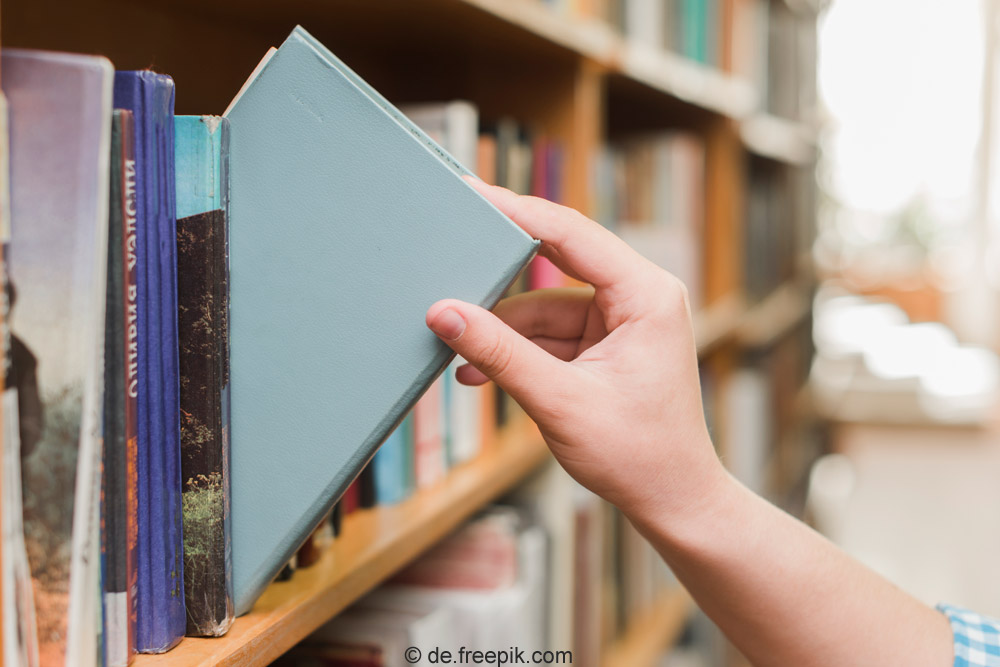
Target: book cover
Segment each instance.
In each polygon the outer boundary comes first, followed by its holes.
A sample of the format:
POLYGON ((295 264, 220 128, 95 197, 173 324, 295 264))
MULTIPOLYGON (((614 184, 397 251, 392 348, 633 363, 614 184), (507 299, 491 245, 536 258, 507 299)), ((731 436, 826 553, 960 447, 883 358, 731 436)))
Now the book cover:
POLYGON ((179 377, 177 333, 176 214, 174 156, 174 85, 170 77, 145 70, 115 73, 114 106, 131 110, 135 116, 136 188, 137 321, 138 401, 137 481, 138 515, 137 561, 138 565, 136 645, 139 652, 164 652, 179 642, 186 628, 183 586, 182 519, 179 432, 179 377))
POLYGON ((8 110, 6 98, 0 93, 0 310, 2 317, 0 328, 0 343, 3 360, 2 429, 2 480, 0 484, 0 515, 2 519, 2 534, 0 538, 0 554, 4 566, 0 568, 3 615, 1 632, 3 652, 0 657, 4 665, 24 665, 30 667, 38 665, 38 649, 31 575, 27 557, 23 526, 20 436, 18 430, 17 384, 14 379, 9 321, 10 308, 8 271, 10 232, 10 203, 8 110))
POLYGON ((100 435, 107 251, 112 67, 106 58, 6 49, 2 53, 3 89, 10 107, 10 183, 11 205, 10 278, 12 371, 9 378, 17 393, 25 541, 32 580, 41 664, 96 664, 98 657, 100 559, 97 527, 101 454, 100 435))
POLYGON ((127 317, 125 251, 126 221, 129 204, 125 194, 129 172, 134 173, 134 157, 128 135, 134 131, 131 112, 115 109, 112 120, 111 138, 108 241, 104 349, 104 378, 101 542, 103 565, 103 603, 105 662, 112 667, 127 665, 131 657, 129 598, 129 561, 128 448, 126 423, 127 381, 126 323, 127 317))
POLYGON ((176 116, 175 121, 175 149, 177 216, 178 324, 180 377, 181 457, 184 549, 184 584, 188 634, 196 636, 222 636, 233 622, 229 505, 229 465, 228 254, 227 250, 228 168, 228 120, 215 116, 176 116))
POLYGON ((231 128, 231 261, 233 552, 236 613, 244 613, 452 357, 450 350, 425 327, 426 308, 448 295, 491 308, 535 251, 538 244, 461 179, 468 172, 304 30, 298 27, 257 71, 227 111, 231 128))

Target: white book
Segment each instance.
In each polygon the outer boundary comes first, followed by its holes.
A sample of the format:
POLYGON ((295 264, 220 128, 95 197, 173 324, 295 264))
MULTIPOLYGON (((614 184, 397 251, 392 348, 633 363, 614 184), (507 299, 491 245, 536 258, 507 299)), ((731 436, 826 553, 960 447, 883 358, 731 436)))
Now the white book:
POLYGON ((418 126, 467 169, 474 170, 477 164, 478 149, 479 118, 477 109, 471 102, 459 101, 405 105, 399 108, 410 120, 418 126))
POLYGON ((624 13, 624 26, 625 34, 629 41, 638 45, 660 49, 664 47, 664 28, 666 21, 664 14, 665 6, 665 0, 624 0, 625 4, 624 13))

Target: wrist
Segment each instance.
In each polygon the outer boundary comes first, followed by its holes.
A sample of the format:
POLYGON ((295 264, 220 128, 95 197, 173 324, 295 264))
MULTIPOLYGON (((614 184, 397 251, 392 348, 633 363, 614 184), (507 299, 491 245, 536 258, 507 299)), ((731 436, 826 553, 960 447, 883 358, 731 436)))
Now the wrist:
POLYGON ((655 543, 679 545, 693 540, 731 514, 742 488, 724 467, 718 458, 706 433, 706 444, 689 450, 703 455, 697 456, 698 461, 681 464, 676 461, 669 465, 669 474, 658 475, 655 489, 620 508, 632 524, 649 539, 656 538, 655 543))

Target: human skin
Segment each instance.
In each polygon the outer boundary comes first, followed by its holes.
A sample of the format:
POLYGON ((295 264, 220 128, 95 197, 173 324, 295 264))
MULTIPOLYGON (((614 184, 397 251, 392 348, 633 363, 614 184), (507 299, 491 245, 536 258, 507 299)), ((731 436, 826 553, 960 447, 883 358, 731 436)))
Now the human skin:
POLYGON ((493 312, 452 298, 437 302, 426 313, 427 326, 470 364, 459 369, 458 380, 471 385, 491 379, 512 396, 537 424, 557 461, 580 483, 618 507, 659 552, 703 610, 754 665, 782 667, 872 666, 945 667, 952 664, 952 635, 947 619, 860 564, 814 531, 747 490, 726 472, 714 451, 703 416, 696 349, 686 289, 675 277, 644 259, 606 229, 572 209, 469 179, 469 183, 541 244, 540 253, 568 274, 593 287, 533 291, 503 300, 493 312))

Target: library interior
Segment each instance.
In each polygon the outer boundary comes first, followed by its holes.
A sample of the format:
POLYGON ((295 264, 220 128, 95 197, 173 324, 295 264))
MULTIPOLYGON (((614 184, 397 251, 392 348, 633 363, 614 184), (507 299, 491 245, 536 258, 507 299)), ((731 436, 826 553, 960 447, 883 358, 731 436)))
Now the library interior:
POLYGON ((362 667, 449 664, 568 664, 584 667, 708 667, 925 664, 998 665, 1000 656, 1000 382, 1000 0, 3 0, 0 4, 0 339, 5 373, 0 416, 0 665, 362 667), (891 644, 910 635, 942 640, 912 661, 891 644), (866 622, 889 611, 881 650, 866 622), (486 307, 515 330, 471 305, 431 306, 449 297, 486 307), (621 313, 648 302, 660 319, 621 313), (702 428, 708 465, 693 450, 702 428))

